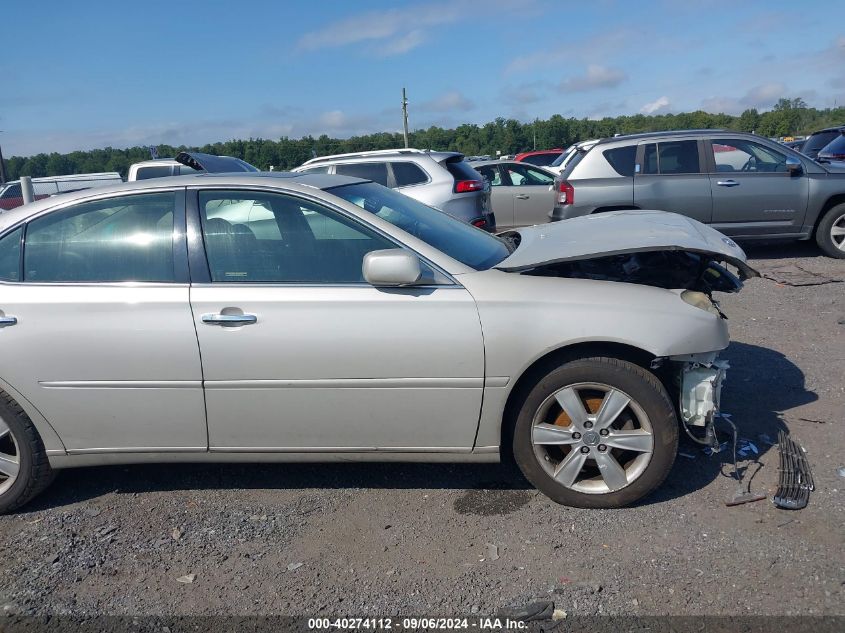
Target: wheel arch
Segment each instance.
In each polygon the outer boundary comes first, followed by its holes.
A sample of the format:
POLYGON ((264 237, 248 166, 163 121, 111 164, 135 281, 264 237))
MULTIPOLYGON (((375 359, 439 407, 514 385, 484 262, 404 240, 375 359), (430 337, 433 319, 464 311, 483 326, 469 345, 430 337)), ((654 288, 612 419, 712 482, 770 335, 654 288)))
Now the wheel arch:
POLYGON ((66 449, 58 434, 49 422, 31 402, 13 387, 0 378, 0 398, 8 398, 18 405, 28 417, 38 433, 44 446, 45 450, 49 453, 58 451, 63 454, 66 454, 66 449))
POLYGON ((845 204, 845 193, 831 195, 825 202, 814 221, 813 229, 811 237, 815 237, 819 225, 826 214, 833 208, 841 204, 845 204))
POLYGON ((513 433, 514 426, 519 409, 528 393, 540 378, 556 367, 574 360, 595 357, 609 357, 627 361, 651 371, 650 366, 656 356, 647 350, 623 343, 607 341, 585 341, 557 348, 538 358, 523 371, 516 380, 507 397, 503 411, 500 427, 500 451, 503 459, 511 460, 513 433))

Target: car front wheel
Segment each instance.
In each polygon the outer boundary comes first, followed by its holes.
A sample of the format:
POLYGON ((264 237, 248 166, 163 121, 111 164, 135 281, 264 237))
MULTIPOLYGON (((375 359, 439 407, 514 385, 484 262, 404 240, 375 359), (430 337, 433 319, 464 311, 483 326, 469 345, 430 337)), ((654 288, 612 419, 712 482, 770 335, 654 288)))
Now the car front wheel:
POLYGON ((664 481, 674 462, 678 444, 678 425, 674 408, 663 385, 653 374, 633 363, 611 358, 588 358, 567 363, 553 370, 539 380, 526 397, 515 423, 513 439, 515 460, 528 480, 551 499, 565 505, 588 508, 612 508, 628 505, 650 493, 664 481))
POLYGON ((840 204, 828 210, 819 223, 816 233, 816 240, 818 245, 828 256, 836 258, 845 258, 845 204, 840 204))

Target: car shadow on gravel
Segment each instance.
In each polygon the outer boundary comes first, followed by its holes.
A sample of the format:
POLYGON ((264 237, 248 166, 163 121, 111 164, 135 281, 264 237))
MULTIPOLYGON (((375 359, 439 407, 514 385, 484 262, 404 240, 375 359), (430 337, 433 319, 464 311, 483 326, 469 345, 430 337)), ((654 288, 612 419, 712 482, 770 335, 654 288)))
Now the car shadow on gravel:
MULTIPOLYGON (((164 464, 73 469, 63 472, 53 486, 27 506, 26 512, 61 507, 93 499, 115 491, 124 494, 195 490, 226 490, 409 489, 451 489, 465 492, 455 505, 458 512, 476 514, 508 514, 529 502, 531 486, 512 464, 331 463, 243 464, 164 464)), ((816 394, 806 390, 802 371, 782 354, 768 348, 734 342, 723 356, 732 364, 722 394, 723 411, 731 414, 741 437, 750 440, 763 455, 775 447, 765 441, 776 442, 779 431, 786 428, 781 418, 781 412, 817 400, 816 394)), ((706 486, 718 476, 731 476, 731 451, 708 456, 682 432, 680 452, 671 473, 661 488, 643 501, 641 505, 664 502, 690 493, 706 486)), ((758 474, 761 464, 754 464, 753 455, 740 460, 740 467, 748 469, 749 477, 758 474)), ((722 440, 728 440, 727 426, 723 424, 722 440)), ((776 462, 769 461, 767 468, 776 468, 776 462)))
MULTIPOLYGON (((745 457, 738 455, 737 461, 745 489, 750 485, 754 490, 755 480, 765 469, 778 469, 778 460, 769 459, 764 466, 758 459, 770 451, 777 451, 778 431, 789 430, 781 417, 785 411, 818 400, 818 395, 806 389, 803 372, 782 353, 767 348, 734 341, 721 357, 729 361, 730 367, 722 392, 722 411, 728 414, 737 428, 740 440, 749 440, 759 452, 748 450, 745 457)), ((727 450, 709 456, 682 431, 678 458, 666 482, 652 495, 642 501, 643 505, 662 502, 685 495, 702 488, 719 476, 733 478, 732 436, 729 424, 719 421, 718 425, 720 441, 728 443, 727 450)))
POLYGON ((740 244, 749 259, 764 260, 794 258, 827 258, 812 239, 807 241, 765 241, 741 242, 740 244))

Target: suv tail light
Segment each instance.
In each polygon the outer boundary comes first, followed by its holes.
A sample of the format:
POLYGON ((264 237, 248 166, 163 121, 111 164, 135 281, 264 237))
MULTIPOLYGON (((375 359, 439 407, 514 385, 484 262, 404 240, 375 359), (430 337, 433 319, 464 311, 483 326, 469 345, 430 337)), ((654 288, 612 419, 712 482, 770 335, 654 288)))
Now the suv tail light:
POLYGON ((455 182, 454 191, 456 193, 463 193, 483 190, 485 184, 480 180, 459 180, 455 182))
POLYGON ((558 186, 558 192, 556 200, 558 204, 565 205, 569 205, 574 204, 574 187, 567 181, 561 181, 558 186))

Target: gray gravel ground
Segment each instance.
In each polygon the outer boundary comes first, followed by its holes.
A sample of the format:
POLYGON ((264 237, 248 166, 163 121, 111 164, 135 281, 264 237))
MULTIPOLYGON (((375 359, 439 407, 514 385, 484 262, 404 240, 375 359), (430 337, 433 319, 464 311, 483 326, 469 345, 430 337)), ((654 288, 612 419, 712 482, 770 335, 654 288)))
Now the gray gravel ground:
POLYGON ((743 461, 753 490, 773 494, 777 481, 777 450, 763 440, 785 427, 805 445, 818 484, 807 509, 795 512, 775 509, 769 500, 730 509, 723 504, 737 486, 727 475, 727 456, 707 457, 687 440, 666 485, 639 506, 615 511, 565 509, 548 501, 509 468, 497 465, 270 465, 117 467, 68 471, 21 513, 0 518, 0 609, 19 614, 130 614, 135 615, 240 614, 363 615, 492 613, 538 600, 550 600, 570 614, 845 614, 845 479, 836 474, 845 463, 845 262, 822 258, 810 244, 749 248, 750 257, 767 278, 750 282, 741 294, 723 298, 734 341, 726 355, 733 367, 724 394, 724 408, 762 452, 757 461, 743 461))

